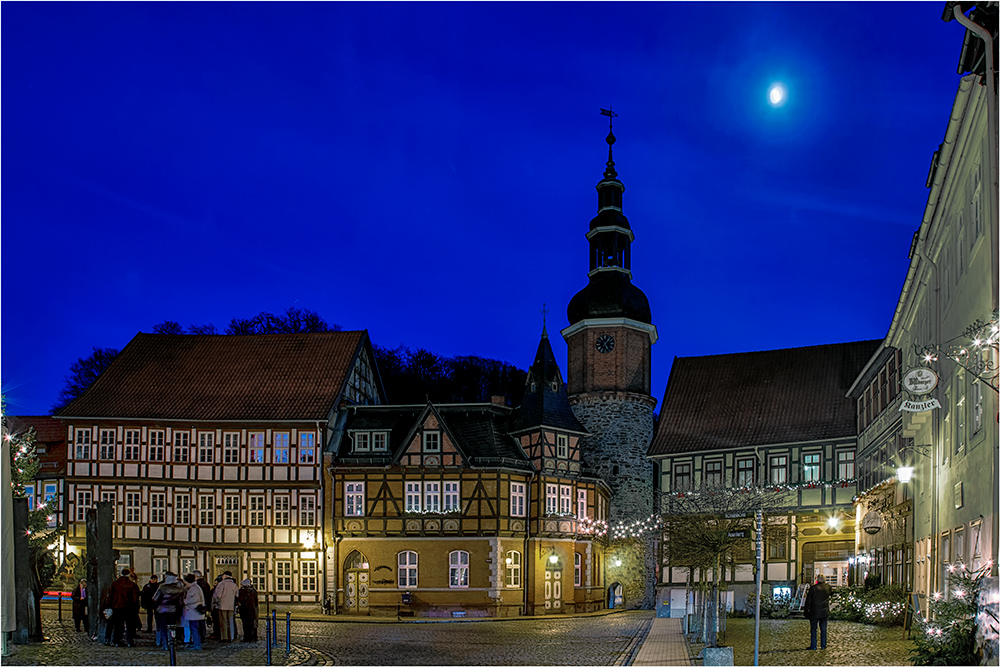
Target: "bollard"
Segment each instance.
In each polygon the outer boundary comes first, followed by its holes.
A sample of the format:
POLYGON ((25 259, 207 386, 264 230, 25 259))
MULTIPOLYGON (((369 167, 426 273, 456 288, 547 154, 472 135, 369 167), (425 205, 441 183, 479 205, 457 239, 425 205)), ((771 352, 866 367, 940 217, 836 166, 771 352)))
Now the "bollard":
POLYGON ((177 663, 176 661, 175 644, 176 631, 178 626, 171 625, 168 626, 167 639, 169 655, 169 665, 172 667, 176 667, 177 663))
POLYGON ((290 611, 286 611, 286 641, 285 645, 286 653, 286 657, 290 652, 290 611))
POLYGON ((266 617, 265 618, 266 644, 266 665, 272 665, 271 650, 272 639, 271 634, 271 619, 266 617))

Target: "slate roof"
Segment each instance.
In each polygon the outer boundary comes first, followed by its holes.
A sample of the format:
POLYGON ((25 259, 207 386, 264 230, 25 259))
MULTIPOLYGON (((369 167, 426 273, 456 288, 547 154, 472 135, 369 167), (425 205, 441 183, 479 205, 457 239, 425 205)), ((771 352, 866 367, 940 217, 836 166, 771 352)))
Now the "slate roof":
POLYGON ((511 431, 518 432, 543 426, 587 434, 585 427, 577 420, 569 404, 566 388, 548 338, 547 332, 543 332, 534 361, 527 374, 525 391, 520 405, 513 411, 511 431), (552 389, 555 382, 557 389, 552 389))
POLYGON ((368 340, 367 331, 235 336, 137 334, 95 382, 79 397, 58 413, 58 417, 254 421, 324 420, 336 406, 355 356, 368 340))
POLYGON ((342 408, 346 418, 336 434, 337 444, 335 459, 338 463, 365 462, 378 458, 393 459, 409 442, 408 435, 419 425, 426 410, 433 410, 440 419, 442 428, 453 437, 460 451, 471 459, 468 463, 492 465, 496 463, 483 460, 502 458, 519 467, 530 467, 530 462, 517 441, 509 432, 511 408, 489 404, 459 404, 415 406, 362 406, 342 408), (351 452, 352 442, 348 432, 355 431, 389 431, 389 452, 351 452))
POLYGON ((658 428, 648 452, 650 457, 694 451, 820 440, 856 435, 855 401, 844 395, 882 341, 873 340, 835 344, 755 352, 694 357, 675 357, 661 409, 658 428))

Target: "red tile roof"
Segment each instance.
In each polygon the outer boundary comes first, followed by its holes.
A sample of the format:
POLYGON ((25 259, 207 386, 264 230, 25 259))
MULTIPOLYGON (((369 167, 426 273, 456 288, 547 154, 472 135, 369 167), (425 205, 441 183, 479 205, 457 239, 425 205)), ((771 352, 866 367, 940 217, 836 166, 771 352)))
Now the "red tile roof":
POLYGON ((121 418, 246 421, 323 420, 335 408, 355 356, 368 337, 366 331, 232 336, 137 334, 92 386, 59 413, 58 417, 121 418))
POLYGON ((675 358, 662 404, 658 428, 648 452, 652 456, 694 451, 820 440, 856 435, 855 402, 844 395, 882 340, 856 342, 735 354, 675 358))
POLYGON ((65 445, 67 433, 66 426, 60 421, 50 416, 8 416, 7 421, 7 426, 10 432, 16 434, 27 432, 30 428, 34 428, 36 436, 35 442, 41 467, 37 477, 42 478, 54 475, 64 475, 66 470, 66 452, 65 445))

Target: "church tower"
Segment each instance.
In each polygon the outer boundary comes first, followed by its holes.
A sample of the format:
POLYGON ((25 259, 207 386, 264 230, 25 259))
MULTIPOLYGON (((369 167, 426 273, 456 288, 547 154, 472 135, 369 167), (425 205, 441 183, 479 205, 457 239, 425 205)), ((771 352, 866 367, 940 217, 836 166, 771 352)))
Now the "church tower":
MULTIPOLYGON (((657 341, 657 331, 652 321, 648 299, 632 282, 630 246, 635 236, 622 210, 623 184, 618 178, 613 159, 613 111, 602 110, 611 120, 607 141, 609 152, 603 179, 597 184, 598 212, 589 224, 589 283, 570 300, 567 311, 569 326, 561 332, 568 346, 567 387, 570 403, 577 418, 592 435, 582 444, 584 457, 611 489, 612 497, 609 519, 612 524, 646 520, 654 513, 652 463, 645 457, 653 434, 653 412, 656 402, 651 393, 651 345, 657 341)), ((651 605, 652 587, 643 584, 642 588, 643 606, 651 605)))

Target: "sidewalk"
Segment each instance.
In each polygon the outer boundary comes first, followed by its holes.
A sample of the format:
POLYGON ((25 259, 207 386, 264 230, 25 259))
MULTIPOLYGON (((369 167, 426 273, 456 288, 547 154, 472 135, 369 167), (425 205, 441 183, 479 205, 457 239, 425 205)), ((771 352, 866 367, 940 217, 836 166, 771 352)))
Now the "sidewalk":
POLYGON ((673 618, 654 618, 650 629, 643 643, 634 660, 631 664, 635 666, 666 666, 691 665, 686 642, 682 634, 681 619, 673 618))

